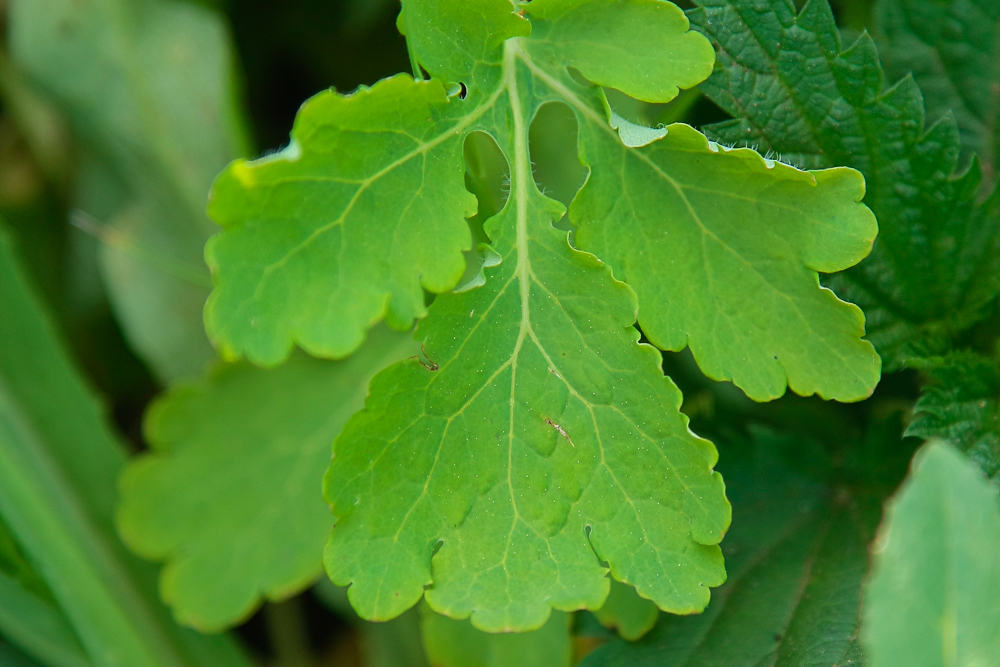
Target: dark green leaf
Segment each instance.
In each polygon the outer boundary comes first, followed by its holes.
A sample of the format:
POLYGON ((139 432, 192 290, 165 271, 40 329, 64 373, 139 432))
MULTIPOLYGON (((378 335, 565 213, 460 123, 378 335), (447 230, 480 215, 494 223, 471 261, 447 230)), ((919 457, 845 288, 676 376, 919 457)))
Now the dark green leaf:
POLYGON ((876 4, 876 15, 880 31, 887 41, 886 48, 882 49, 887 71, 897 78, 911 73, 924 92, 929 118, 935 121, 949 113, 956 119, 962 138, 963 164, 967 164, 972 154, 978 154, 982 161, 987 183, 992 183, 1000 163, 1000 4, 992 0, 879 0, 876 4))
POLYGON ((930 380, 914 409, 914 418, 907 430, 907 435, 945 440, 967 454, 988 476, 993 477, 1000 473, 1000 371, 995 360, 968 353, 959 353, 940 359, 924 361, 920 365, 930 380))

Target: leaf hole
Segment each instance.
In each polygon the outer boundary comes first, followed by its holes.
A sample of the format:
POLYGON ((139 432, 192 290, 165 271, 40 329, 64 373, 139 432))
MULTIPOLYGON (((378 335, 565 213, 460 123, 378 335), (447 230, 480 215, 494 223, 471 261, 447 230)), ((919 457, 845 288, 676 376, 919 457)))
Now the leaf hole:
MULTIPOLYGON (((578 153, 578 126, 576 116, 567 104, 559 102, 545 103, 537 110, 529 129, 529 151, 533 165, 533 177, 540 191, 547 196, 568 206, 586 181, 589 171, 580 161, 578 153)), ((565 216, 556 226, 563 229, 571 229, 565 216)))
POLYGON ((473 242, 473 249, 465 252, 466 270, 460 283, 460 289, 473 287, 480 283, 486 254, 479 250, 479 246, 491 242, 484 228, 484 223, 503 209, 509 196, 510 169, 506 158, 494 138, 485 132, 477 131, 469 134, 465 139, 463 151, 466 166, 465 179, 466 190, 476 196, 478 203, 477 214, 468 220, 473 242))

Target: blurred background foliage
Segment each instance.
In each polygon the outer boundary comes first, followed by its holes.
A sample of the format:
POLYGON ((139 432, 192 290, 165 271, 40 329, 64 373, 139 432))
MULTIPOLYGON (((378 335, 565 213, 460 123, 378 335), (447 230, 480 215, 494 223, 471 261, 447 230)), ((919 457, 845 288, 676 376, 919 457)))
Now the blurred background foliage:
MULTIPOLYGON (((213 357, 201 329, 200 308, 210 284, 200 249, 214 228, 204 215, 204 196, 212 176, 231 158, 278 150, 285 144, 297 110, 304 100, 328 86, 346 92, 409 68, 405 42, 395 28, 398 0, 191 0, 189 8, 167 17, 157 15, 165 2, 8 0, 0 3, 4 40, 0 54, 0 215, 15 252, 90 385, 96 390, 132 453, 143 449, 142 416, 147 403, 172 380, 197 375, 213 357), (35 2, 51 5, 56 20, 12 35, 11 15, 35 2), (135 62, 150 64, 163 78, 135 88, 130 73, 135 62), (57 18, 76 4, 87 10, 77 24, 57 18), (72 41, 87 31, 112 30, 106 38, 72 41)), ((665 355, 665 369, 683 390, 695 432, 717 440, 725 463, 727 441, 742 442, 749 422, 818 440, 814 467, 838 466, 840 488, 870 487, 877 477, 889 492, 904 473, 914 442, 899 445, 903 419, 919 392, 913 371, 887 376, 870 402, 840 405, 790 395, 766 406, 752 403, 735 387, 705 380, 687 353, 665 355), (884 438, 869 436, 880 429, 890 434, 884 438), (879 449, 893 442, 892 456, 879 449), (849 450, 847 442, 869 443, 849 450)), ((318 665, 418 666, 427 664, 419 634, 420 613, 415 609, 393 623, 373 624, 357 620, 341 591, 323 583, 283 603, 268 603, 234 631, 255 662, 291 667, 318 665)), ((530 130, 537 179, 550 195, 568 203, 587 174, 574 158, 575 120, 560 107, 545 108, 530 130)), ((668 105, 646 105, 609 90, 610 103, 623 117, 650 124, 684 121, 697 127, 725 119, 727 115, 697 91, 687 91, 668 105)), ((481 213, 471 223, 482 241, 481 220, 503 205, 503 161, 490 141, 473 139, 467 144, 468 186, 481 197, 481 213)), ((833 0, 841 30, 851 36, 871 27, 872 0, 833 0)), ((607 638, 597 621, 581 617, 572 649, 578 659, 607 638)), ((0 525, 0 562, 7 571, 22 566, 18 549, 0 525)), ((0 637, 0 665, 35 665, 0 637)), ((34 581, 41 597, 50 596, 43 581, 34 581)), ((809 460, 811 449, 805 448, 796 456, 809 460)))

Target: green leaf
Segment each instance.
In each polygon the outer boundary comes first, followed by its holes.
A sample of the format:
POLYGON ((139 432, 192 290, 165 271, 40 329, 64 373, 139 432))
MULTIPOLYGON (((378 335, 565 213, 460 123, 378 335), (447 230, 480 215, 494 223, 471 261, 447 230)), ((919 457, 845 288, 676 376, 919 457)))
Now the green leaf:
POLYGON ((826 0, 809 0, 798 15, 791 0, 698 0, 701 7, 689 14, 694 25, 712 39, 719 56, 714 74, 700 89, 735 119, 705 129, 711 138, 728 145, 749 145, 792 163, 820 167, 844 164, 862 171, 869 187, 864 201, 878 218, 880 233, 870 257, 858 266, 828 281, 843 296, 863 307, 868 319, 868 334, 891 371, 911 358, 947 349, 949 338, 984 317, 984 308, 1000 290, 1000 234, 1000 192, 981 205, 978 198, 982 176, 978 162, 962 177, 952 178, 960 155, 957 128, 949 118, 925 129, 923 99, 917 85, 909 77, 883 92, 883 74, 874 44, 866 34, 842 52, 838 30, 826 0))
POLYGON ((30 655, 53 667, 84 667, 90 664, 69 623, 58 607, 44 580, 35 572, 22 553, 9 529, 0 516, 0 633, 30 655))
POLYGON ((914 418, 907 430, 907 435, 925 438, 939 438, 947 441, 965 453, 980 466, 987 476, 994 477, 1000 472, 1000 369, 994 360, 969 353, 957 353, 941 359, 925 361, 921 365, 929 380, 914 408, 914 418))
POLYGON ((10 41, 14 60, 49 95, 66 117, 90 159, 84 160, 76 188, 77 224, 102 238, 102 273, 129 342, 163 381, 198 374, 215 355, 204 334, 201 314, 211 282, 202 258, 204 243, 215 229, 203 212, 213 175, 243 149, 242 132, 232 97, 234 68, 227 31, 217 15, 204 8, 173 0, 14 0, 10 14, 10 41), (94 168, 106 173, 110 188, 95 189, 94 168))
POLYGON ((655 628, 637 643, 614 640, 589 655, 582 667, 703 667, 722 665, 729 667, 756 667, 760 665, 830 667, 860 664, 860 650, 855 640, 861 604, 861 587, 868 568, 867 547, 878 518, 878 505, 814 481, 800 466, 789 463, 810 450, 810 444, 797 437, 780 436, 757 430, 753 448, 730 446, 724 449, 727 490, 734 507, 733 525, 722 544, 727 561, 728 579, 702 615, 683 617, 662 614, 655 628))
POLYGON ((0 487, 0 513, 35 571, 42 576, 94 667, 147 666, 177 667, 190 665, 239 666, 247 664, 227 637, 205 638, 173 626, 165 610, 155 598, 155 588, 141 564, 133 562, 114 536, 111 518, 116 478, 125 460, 124 450, 106 425, 98 402, 77 374, 46 316, 41 312, 16 263, 5 234, 0 234, 0 341, 0 487))
POLYGON ((161 594, 180 622, 211 633, 245 619, 264 598, 280 601, 308 586, 321 572, 322 549, 334 521, 321 496, 321 478, 330 461, 331 443, 349 417, 362 406, 368 381, 378 369, 417 351, 411 337, 378 329, 360 352, 344 362, 328 362, 297 355, 276 369, 262 370, 245 363, 219 366, 205 381, 174 387, 147 411, 144 430, 152 451, 136 458, 122 475, 118 527, 127 545, 146 558, 168 561, 161 577, 161 594))
POLYGON ((921 0, 879 0, 876 4, 876 14, 879 30, 887 42, 883 58, 887 70, 897 76, 911 73, 925 94, 928 115, 933 121, 950 113, 957 121, 962 140, 963 164, 967 164, 971 155, 976 154, 982 159, 987 183, 992 183, 1000 163, 1000 6, 992 0, 952 0, 948 2, 928 2, 921 0))
MULTIPOLYGON (((325 488, 337 522, 326 551, 326 569, 365 619, 391 619, 425 596, 434 610, 491 632, 542 627, 551 610, 599 609, 608 593, 606 570, 664 609, 686 614, 702 610, 724 577, 718 545, 730 517, 712 445, 693 436, 679 411, 681 395, 660 370, 660 356, 650 346, 636 345, 634 292, 613 278, 608 266, 568 245, 566 234, 552 227, 566 208, 541 194, 532 176, 528 129, 540 107, 560 101, 574 113, 590 178, 569 214, 587 216, 575 240, 586 250, 588 239, 604 239, 628 267, 629 252, 627 225, 654 224, 696 242, 685 252, 660 231, 647 248, 704 270, 668 273, 639 290, 639 322, 653 340, 662 339, 643 317, 656 309, 666 285, 685 297, 669 305, 701 322, 700 307, 730 309, 730 302, 750 298, 726 251, 702 262, 705 235, 746 253, 747 274, 767 274, 789 291, 773 321, 742 309, 732 319, 754 336, 806 321, 762 360, 741 348, 737 358, 692 328, 691 343, 697 358, 706 345, 737 365, 714 367, 720 377, 730 373, 755 397, 777 397, 790 380, 794 390, 854 400, 868 395, 878 378, 878 358, 862 336, 861 314, 820 289, 815 270, 834 270, 862 258, 876 230, 869 211, 859 204, 862 180, 849 169, 812 174, 771 166, 751 151, 723 152, 689 127, 674 124, 663 138, 640 148, 623 145, 600 87, 579 81, 560 58, 563 42, 577 64, 627 94, 655 89, 660 101, 691 81, 690 58, 709 55, 703 39, 690 37, 679 10, 663 2, 535 1, 522 9, 531 21, 531 37, 502 37, 524 25, 496 0, 496 23, 507 27, 499 37, 461 18, 469 11, 457 2, 406 2, 402 21, 419 62, 432 74, 455 76, 459 65, 448 44, 485 55, 463 80, 468 95, 445 98, 443 84, 396 77, 348 98, 323 95, 307 106, 298 123, 311 123, 313 104, 365 117, 365 127, 381 128, 390 108, 397 123, 410 112, 395 105, 407 91, 437 90, 441 111, 419 116, 439 135, 423 136, 422 146, 450 145, 468 131, 491 134, 510 164, 510 195, 503 210, 484 227, 491 242, 479 287, 437 296, 418 332, 425 356, 388 368, 374 380, 365 410, 349 422, 337 441, 325 488), (609 35, 642 22, 641 35, 660 34, 671 56, 645 80, 627 66, 603 68, 587 60, 577 42, 597 39, 590 27, 599 16, 609 35), (754 233, 776 224, 775 210, 813 211, 824 207, 817 225, 786 232, 777 254, 755 253, 754 233), (621 199, 623 163, 632 179, 677 198, 666 211, 655 193, 640 211, 595 217, 621 199), (747 197, 773 204, 769 214, 749 214, 754 227, 732 225, 727 216, 745 216, 747 197), (716 269, 730 282, 705 296, 698 289, 716 269), (446 36, 437 41, 421 34, 425 29, 446 36)), ((247 216, 219 236, 209 256, 245 230, 266 229, 253 218, 262 200, 235 185, 250 172, 257 179, 308 164, 317 176, 357 168, 359 155, 392 165, 416 151, 409 143, 400 157, 366 135, 328 128, 336 157, 311 156, 300 136, 292 153, 255 167, 238 162, 220 180, 213 206, 247 216), (337 144, 362 135, 368 143, 337 144)), ((331 309, 330 282, 307 277, 345 272, 315 263, 271 271, 269 285, 283 285, 282 306, 312 293, 331 309)), ((275 220, 254 248, 301 247, 300 224, 275 220)), ((255 329, 239 326, 279 359, 292 341, 287 335, 270 336, 262 318, 255 329)), ((400 206, 429 205, 423 180, 399 177, 400 206)), ((309 329, 333 337, 350 305, 340 305, 337 318, 309 315, 309 329)), ((312 201, 295 180, 267 202, 312 201)), ((299 328, 294 314, 282 310, 281 327, 299 328)), ((398 215, 363 220, 367 227, 400 220, 398 215)), ((409 258, 424 256, 414 241, 408 245, 409 258)), ((355 187, 343 201, 369 197, 355 187)), ((259 290, 254 280, 241 281, 246 293, 259 290)), ((226 299, 224 276, 213 299, 226 299)), ((252 301, 270 312, 275 299, 252 301)), ((364 253, 344 253, 346 263, 364 253)))
POLYGON ((358 635, 358 642, 363 664, 367 667, 429 667, 421 637, 420 616, 415 608, 389 621, 377 623, 361 620, 349 603, 346 589, 334 586, 328 579, 322 578, 312 589, 313 594, 332 611, 351 624, 358 635))
POLYGON ((845 303, 819 285, 817 271, 835 272, 858 263, 869 251, 878 227, 870 211, 858 203, 864 194, 864 181, 857 172, 843 169, 806 173, 783 164, 770 162, 751 150, 726 150, 685 125, 670 125, 664 138, 647 146, 630 150, 621 142, 607 142, 605 129, 592 121, 581 131, 592 164, 622 164, 616 171, 595 168, 569 213, 579 227, 576 244, 602 258, 638 293, 640 307, 638 321, 649 340, 661 349, 680 350, 689 345, 702 371, 715 380, 731 380, 755 400, 769 400, 784 394, 786 385, 799 394, 850 401, 867 398, 880 377, 880 362, 870 343, 862 340, 865 319, 859 308, 845 303))
POLYGON ((596 618, 603 626, 616 630, 623 639, 634 641, 639 639, 653 628, 659 615, 659 611, 654 603, 639 596, 633 588, 616 581, 612 581, 608 597, 602 607, 594 612, 596 618))
POLYGON ((24 651, 44 664, 53 667, 87 667, 92 664, 84 652, 69 622, 52 600, 42 598, 25 586, 17 579, 0 572, 0 628, 5 636, 24 651))
POLYGON ((570 667, 572 657, 572 647, 570 631, 572 615, 559 612, 552 614, 543 626, 531 632, 521 633, 490 634, 477 629, 468 621, 454 620, 433 612, 425 606, 421 608, 422 614, 422 634, 430 664, 435 667, 570 667))
MULTIPOLYGON (((473 214, 472 199, 461 183, 462 136, 477 129, 492 133, 503 147, 510 130, 502 45, 524 41, 517 60, 531 72, 523 94, 529 119, 546 100, 568 103, 580 124, 580 150, 593 174, 571 209, 580 248, 600 255, 639 293, 641 326, 654 343, 671 350, 690 344, 706 373, 717 379, 732 379, 756 399, 779 397, 789 383, 797 392, 847 400, 865 398, 878 379, 879 362, 870 345, 862 341, 863 315, 817 286, 817 271, 839 271, 865 256, 877 230, 873 217, 855 201, 863 195, 863 181, 850 170, 809 175, 783 166, 773 168, 748 150, 727 155, 686 126, 674 126, 667 138, 642 148, 665 132, 650 132, 642 142, 618 139, 601 89, 580 84, 565 67, 569 64, 596 82, 651 101, 667 101, 708 74, 711 54, 706 40, 687 30, 687 21, 672 4, 647 0, 541 0, 525 8, 530 24, 500 1, 475 8, 453 0, 409 1, 399 19, 415 59, 439 81, 413 82, 403 74, 346 97, 329 91, 314 98, 301 110, 287 150, 259 161, 234 163, 216 184, 210 213, 227 229, 207 249, 217 284, 206 311, 209 335, 229 355, 245 355, 258 363, 277 364, 296 342, 313 355, 341 357, 358 347, 369 324, 383 318, 403 329, 425 313, 421 288, 444 293, 458 282, 469 237, 462 219, 473 214), (462 82, 467 96, 449 95, 444 82, 462 82), (753 235, 743 234, 749 203, 753 235), (391 239, 389 243, 370 244, 372 236, 391 239)), ((638 130, 617 120, 621 132, 638 130)))
POLYGON ((926 445, 917 454, 908 480, 888 507, 874 549, 874 564, 870 582, 866 589, 862 637, 871 667, 885 667, 903 664, 918 667, 993 664, 1000 653, 1000 605, 996 604, 1000 581, 1000 512, 997 491, 964 456, 942 441, 926 445))

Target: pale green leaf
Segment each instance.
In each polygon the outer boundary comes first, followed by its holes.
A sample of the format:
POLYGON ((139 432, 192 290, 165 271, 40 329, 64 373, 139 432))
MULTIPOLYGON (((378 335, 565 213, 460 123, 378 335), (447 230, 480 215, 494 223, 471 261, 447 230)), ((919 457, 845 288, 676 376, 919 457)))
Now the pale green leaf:
POLYGON ((47 316, 41 311, 15 260, 5 234, 0 233, 0 346, 0 513, 35 571, 44 581, 94 667, 122 667, 240 666, 247 664, 227 636, 206 638, 176 627, 157 598, 148 570, 127 553, 114 534, 111 518, 116 478, 125 462, 125 451, 106 424, 98 401, 76 372, 47 316))
POLYGON ((701 615, 682 617, 663 614, 653 630, 637 642, 613 640, 584 659, 583 667, 842 667, 861 665, 860 650, 855 639, 858 630, 862 583, 868 568, 867 547, 878 519, 878 505, 816 481, 800 466, 789 463, 815 447, 797 438, 758 431, 752 449, 731 444, 724 449, 727 491, 734 505, 733 525, 722 544, 727 561, 728 579, 701 615))
POLYGON ((937 667, 994 665, 1000 653, 1000 606, 997 602, 1000 582, 1000 502, 996 487, 986 481, 979 470, 951 446, 939 441, 924 446, 915 457, 910 477, 888 507, 874 547, 873 573, 866 589, 862 637, 871 667, 937 667))
POLYGON ((748 152, 726 156, 688 128, 676 126, 669 135, 614 119, 599 88, 581 83, 566 69, 568 64, 596 82, 651 101, 667 101, 708 74, 712 54, 706 39, 687 30, 687 21, 675 5, 657 0, 537 0, 516 15, 508 4, 495 0, 475 8, 455 0, 409 0, 400 18, 415 60, 444 81, 414 82, 402 75, 345 97, 329 91, 311 100, 299 115, 288 149, 258 162, 233 164, 216 184, 211 213, 226 229, 208 248, 217 284, 206 313, 210 335, 224 351, 270 365, 281 360, 295 342, 315 355, 340 357, 357 348, 368 325, 382 318, 403 329, 425 312, 420 287, 441 293, 458 283, 469 238, 462 218, 472 215, 472 199, 461 185, 461 139, 476 129, 492 133, 503 147, 511 130, 502 44, 520 44, 515 66, 530 72, 522 85, 528 120, 546 100, 568 103, 580 124, 580 153, 593 173, 571 210, 581 249, 597 253, 640 293, 640 324, 653 342, 672 350, 690 344, 706 373, 718 379, 732 379, 756 399, 775 398, 789 385, 797 392, 855 401, 868 395, 877 380, 880 362, 863 336, 863 315, 817 285, 817 271, 840 271, 864 258, 877 231, 873 217, 858 201, 863 195, 864 181, 853 171, 807 174, 782 165, 772 168, 748 152), (462 82, 467 95, 449 95, 445 82, 462 82))
MULTIPOLYGON (((562 102, 577 118, 581 154, 592 172, 569 214, 587 216, 575 240, 587 250, 587 239, 638 236, 628 226, 659 228, 649 250, 705 269, 659 273, 661 282, 639 292, 639 323, 657 308, 667 287, 687 300, 677 311, 704 323, 699 311, 755 299, 748 280, 733 272, 726 248, 739 247, 748 274, 768 276, 788 292, 766 318, 741 310, 732 320, 758 341, 767 332, 793 328, 765 358, 744 358, 751 346, 725 351, 733 365, 715 369, 720 377, 731 372, 753 397, 777 397, 785 388, 854 400, 868 395, 878 378, 878 358, 864 341, 861 314, 819 287, 816 271, 840 269, 863 258, 876 230, 870 212, 858 203, 864 184, 853 170, 807 173, 770 165, 750 151, 726 153, 687 126, 671 126, 664 137, 639 149, 625 145, 613 126, 602 88, 579 80, 558 57, 560 40, 597 39, 582 23, 578 34, 569 29, 581 15, 605 22, 609 35, 641 19, 650 32, 687 49, 703 41, 688 37, 678 9, 652 0, 541 2, 523 7, 533 33, 504 41, 501 62, 478 24, 419 24, 448 36, 448 44, 477 39, 487 55, 470 75, 467 95, 441 99, 441 113, 455 114, 444 133, 424 142, 458 142, 451 136, 480 130, 495 138, 510 166, 510 195, 504 209, 484 226, 491 242, 481 287, 437 296, 417 334, 424 343, 422 358, 395 365, 375 378, 366 407, 340 434, 324 489, 337 519, 326 553, 326 569, 365 619, 391 619, 425 596, 432 609, 491 632, 539 628, 551 610, 598 609, 609 592, 605 569, 663 609, 685 614, 700 611, 724 577, 718 544, 730 519, 713 447, 689 432, 676 387, 663 377, 656 350, 636 343, 634 293, 592 255, 578 252, 552 224, 566 209, 540 193, 533 178, 528 142, 529 121, 549 102, 562 102), (597 218, 597 210, 613 206, 634 179, 650 192, 645 210, 597 218), (788 217, 787 210, 802 212, 805 224, 782 226, 779 253, 761 253, 754 237, 788 217), (704 261, 697 229, 712 227, 722 252, 704 261), (703 276, 723 272, 727 282, 705 296, 703 276), (674 244, 664 229, 695 236, 693 247, 674 244), (682 203, 668 209, 655 199, 665 190, 682 203), (757 202, 761 215, 746 213, 746 200, 757 202)), ((648 81, 624 66, 602 70, 625 94, 654 88, 666 95, 691 79, 688 69, 665 60, 648 81)), ((314 262, 274 280, 325 299, 331 283, 307 276, 337 273, 314 262)), ((317 98, 339 109, 368 103, 381 89, 406 91, 441 85, 397 77, 349 98, 317 98)), ((357 166, 361 143, 314 167, 319 175, 357 166)), ((410 1, 404 6, 404 27, 413 38, 412 12, 433 7, 462 14, 456 4, 410 1)), ((255 211, 237 187, 215 202, 221 209, 255 211)), ((259 328, 259 339, 280 357, 291 340, 259 328)), ((718 345, 703 328, 690 334, 695 354, 718 345)), ((336 334, 334 321, 322 317, 305 323, 327 338, 336 334)), ((428 188, 411 179, 400 202, 416 201, 428 188)), ((381 119, 385 105, 372 105, 366 119, 381 119)), ((237 163, 223 179, 237 179, 246 167, 237 163)), ((408 258, 421 256, 420 245, 410 242, 408 258)), ((299 226, 275 222, 270 233, 299 226)), ((293 165, 308 159, 295 148, 293 165)), ((381 147, 372 160, 390 159, 381 147)))
POLYGON ((472 246, 465 218, 475 214, 475 198, 464 188, 463 134, 489 107, 485 105, 477 112, 449 99, 441 81, 417 82, 402 74, 346 97, 328 91, 307 101, 297 118, 290 146, 282 152, 254 162, 235 162, 220 176, 214 187, 209 213, 226 230, 210 242, 205 253, 217 283, 206 308, 207 331, 226 356, 247 356, 254 362, 274 365, 287 355, 294 341, 314 355, 339 358, 356 350, 370 324, 384 318, 404 330, 425 313, 422 286, 439 293, 454 287, 465 270, 462 252, 472 246))
POLYGON ((277 369, 262 370, 245 363, 220 366, 209 378, 195 384, 175 386, 146 412, 145 432, 152 451, 135 459, 122 476, 118 526, 128 546, 147 558, 168 561, 161 576, 161 593, 179 621, 203 631, 215 631, 243 620, 264 598, 281 600, 309 585, 321 572, 322 549, 334 521, 321 495, 322 474, 330 462, 332 441, 350 415, 361 407, 370 377, 382 367, 418 351, 410 336, 377 328, 364 348, 345 362, 327 362, 296 354, 277 369))
POLYGON ((531 632, 491 634, 477 629, 468 621, 453 620, 432 611, 425 606, 421 608, 422 615, 421 630, 428 658, 432 667, 571 667, 572 649, 570 630, 572 615, 559 612, 552 614, 547 622, 540 628, 531 632))
POLYGON ((574 251, 550 221, 558 211, 535 190, 523 152, 512 173, 514 193, 507 208, 487 226, 501 264, 487 269, 484 287, 438 298, 420 331, 426 358, 397 364, 375 377, 366 409, 350 421, 335 445, 335 456, 326 480, 326 495, 338 518, 326 555, 327 571, 337 585, 350 585, 351 601, 364 618, 389 619, 416 603, 430 583, 427 598, 434 610, 461 618, 471 615, 477 627, 494 631, 540 627, 550 609, 598 608, 609 587, 598 559, 609 562, 614 577, 629 582, 663 607, 692 613, 707 604, 708 588, 724 579, 717 543, 729 521, 720 477, 710 472, 716 457, 712 444, 692 436, 678 410, 681 395, 659 369, 659 355, 649 346, 637 346, 631 292, 590 256, 574 251), (435 555, 431 577, 431 555, 438 541, 445 543, 435 555))
POLYGON ((639 295, 639 323, 649 340, 662 349, 680 350, 689 345, 703 372, 714 379, 731 380, 755 400, 769 400, 784 394, 786 385, 799 394, 842 400, 861 400, 869 395, 880 377, 880 361, 864 336, 864 317, 859 308, 839 301, 833 292, 820 288, 816 271, 830 273, 852 266, 867 255, 878 228, 873 215, 859 202, 864 195, 864 181, 856 171, 837 169, 809 173, 766 160, 750 149, 726 150, 685 125, 670 125, 664 138, 645 147, 630 150, 619 142, 608 142, 605 129, 595 119, 580 130, 590 163, 622 165, 616 170, 596 168, 570 210, 570 218, 579 225, 576 244, 606 260, 639 295))
MULTIPOLYGON (((865 309, 869 336, 891 371, 900 368, 915 356, 944 352, 951 338, 985 316, 1000 286, 1000 192, 982 204, 978 195, 983 177, 978 163, 960 177, 954 178, 959 156, 958 130, 950 118, 925 128, 924 100, 919 88, 909 77, 884 90, 884 75, 872 40, 864 34, 845 50, 827 0, 809 0, 798 13, 792 0, 697 0, 700 8, 689 13, 693 24, 712 39, 719 57, 714 74, 700 89, 735 119, 705 128, 709 137, 727 145, 748 145, 785 161, 810 167, 851 166, 864 173, 869 187, 864 200, 878 218, 879 236, 869 257, 859 265, 826 281, 837 293, 865 309)), ((916 1, 915 5, 943 7, 944 3, 916 1)))
POLYGON ((214 356, 203 330, 201 314, 211 281, 202 258, 204 243, 215 229, 203 212, 209 187, 217 171, 245 148, 233 98, 233 66, 229 36, 219 17, 207 9, 175 0, 13 0, 9 13, 12 57, 67 117, 73 132, 90 157, 74 189, 74 203, 85 215, 77 215, 77 223, 102 238, 102 270, 111 298, 129 341, 163 381, 198 374, 214 356), (117 181, 113 194, 90 190, 89 165, 95 161, 117 181))
POLYGON ((608 597, 603 606, 594 613, 599 622, 606 627, 617 630, 618 634, 624 639, 631 641, 638 640, 650 630, 655 625, 659 612, 655 604, 648 600, 641 598, 636 592, 634 588, 616 581, 612 581, 608 597))

